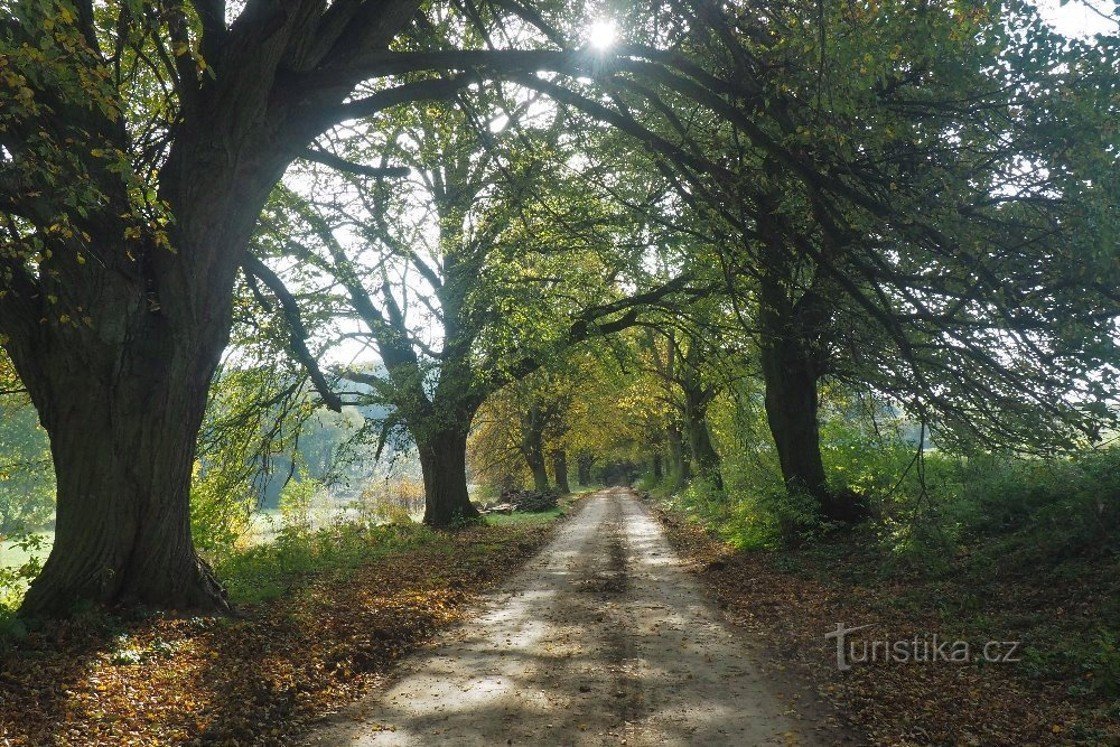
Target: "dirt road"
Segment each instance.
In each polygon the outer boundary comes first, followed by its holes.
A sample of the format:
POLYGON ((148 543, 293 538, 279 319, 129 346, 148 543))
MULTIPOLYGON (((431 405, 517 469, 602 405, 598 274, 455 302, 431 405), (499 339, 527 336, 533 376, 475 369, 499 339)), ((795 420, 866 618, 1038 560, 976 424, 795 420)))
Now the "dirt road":
POLYGON ((832 742, 813 731, 814 718, 797 712, 773 681, 764 676, 739 634, 727 628, 669 547, 658 524, 628 490, 612 488, 585 500, 578 514, 562 526, 549 546, 501 590, 486 600, 479 617, 402 664, 401 671, 387 689, 350 708, 308 738, 307 745, 811 745, 832 742))

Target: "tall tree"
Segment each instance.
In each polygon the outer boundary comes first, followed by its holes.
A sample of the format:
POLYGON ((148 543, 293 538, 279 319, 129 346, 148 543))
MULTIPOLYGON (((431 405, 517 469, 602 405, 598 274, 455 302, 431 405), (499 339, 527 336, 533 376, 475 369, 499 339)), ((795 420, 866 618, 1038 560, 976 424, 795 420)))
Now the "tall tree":
MULTIPOLYGON (((284 280, 324 290, 333 319, 358 321, 338 339, 366 344, 377 360, 339 368, 338 377, 368 388, 362 395, 340 393, 346 402, 379 402, 393 407, 384 428, 405 428, 418 447, 425 480, 427 523, 440 526, 478 514, 469 501, 465 474, 467 438, 475 412, 489 394, 553 361, 575 344, 634 325, 644 307, 685 291, 687 278, 652 274, 640 265, 644 237, 633 235, 621 207, 588 187, 583 173, 570 165, 574 142, 564 111, 504 86, 492 86, 451 104, 407 108, 339 142, 337 154, 319 160, 340 169, 320 172, 305 198, 288 191, 262 240, 262 250, 288 266, 284 280), (391 183, 369 177, 390 164, 408 169, 409 178, 391 183)), ((541 488, 547 485, 547 450, 539 437, 525 443, 541 488)))
POLYGON ((1009 3, 1003 11, 948 2, 829 6, 804 2, 722 5, 706 0, 672 0, 655 6, 647 23, 628 27, 628 43, 674 49, 665 67, 627 59, 598 81, 610 96, 581 95, 544 78, 525 82, 600 120, 609 122, 640 142, 702 220, 718 267, 768 362, 772 424, 788 487, 813 493, 835 519, 859 515, 851 495, 832 491, 820 465, 815 399, 822 376, 868 381, 949 437, 973 438, 989 446, 1014 444, 1053 449, 1092 435, 1109 416, 1107 405, 1117 354, 1113 323, 1117 297, 1106 279, 1114 276, 1117 215, 1115 126, 1116 48, 1071 43, 1047 30, 1027 3, 1009 3))
POLYGON ((447 39, 391 47, 424 14, 417 0, 253 0, 228 6, 223 0, 157 1, 7 0, 0 24, 0 207, 5 231, 0 259, 0 337, 50 436, 58 484, 57 543, 24 600, 24 614, 66 614, 79 599, 213 610, 227 607, 220 586, 193 550, 189 526, 188 497, 197 433, 207 398, 207 389, 228 335, 234 281, 263 204, 282 173, 326 127, 407 101, 445 98, 466 85, 466 76, 416 76, 395 86, 377 80, 412 71, 534 69, 575 59, 565 54, 490 48, 466 52, 447 39))

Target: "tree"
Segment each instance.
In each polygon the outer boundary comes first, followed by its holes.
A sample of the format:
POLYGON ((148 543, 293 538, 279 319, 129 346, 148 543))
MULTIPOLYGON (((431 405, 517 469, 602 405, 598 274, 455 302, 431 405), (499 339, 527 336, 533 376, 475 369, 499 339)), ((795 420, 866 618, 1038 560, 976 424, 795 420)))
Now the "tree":
POLYGON ((197 436, 211 379, 228 337, 233 286, 261 209, 289 162, 306 154, 308 143, 334 123, 375 113, 402 102, 445 98, 465 86, 466 76, 417 76, 396 86, 376 82, 391 75, 464 68, 530 70, 575 59, 562 52, 480 49, 471 54, 441 42, 399 51, 391 46, 422 12, 414 0, 373 3, 356 0, 249 0, 236 10, 220 0, 95 3, 91 0, 7 0, 0 26, 0 146, 0 205, 5 231, 0 259, 0 336, 50 438, 59 488, 55 548, 23 602, 23 614, 66 614, 77 600, 144 603, 164 607, 221 610, 227 605, 212 572, 195 555, 189 529, 188 497, 197 436))
MULTIPOLYGON (((570 166, 573 144, 565 112, 509 87, 492 86, 449 104, 408 108, 380 121, 362 124, 360 134, 339 140, 339 153, 319 159, 340 170, 317 170, 307 197, 284 191, 262 239, 260 250, 278 264, 287 261, 286 284, 322 288, 330 319, 357 319, 360 328, 339 330, 338 340, 358 341, 376 353, 377 362, 339 367, 337 377, 367 387, 363 394, 338 390, 343 402, 383 402, 393 408, 382 429, 405 428, 417 446, 426 484, 425 522, 440 527, 478 514, 467 494, 465 457, 470 424, 479 406, 494 392, 556 360, 577 343, 634 325, 644 307, 687 292, 687 278, 652 275, 641 266, 642 237, 632 235, 622 207, 585 186, 584 174, 570 166), (408 170, 409 178, 392 184, 369 177, 390 164, 408 170)), ((542 489, 547 486, 547 451, 538 438, 524 444, 542 489)))
MULTIPOLYGON (((720 382, 706 369, 714 360, 713 347, 703 337, 704 333, 670 327, 658 333, 650 329, 642 342, 650 370, 660 380, 663 400, 670 405, 675 416, 668 429, 670 456, 675 490, 695 475, 717 490, 723 490, 723 481, 719 470, 720 458, 713 444, 708 422, 708 409, 721 389, 720 382), (687 453, 685 447, 682 436, 687 438, 687 453)), ((734 346, 725 339, 726 350, 733 350, 734 346)))
POLYGON ((527 468, 536 491, 543 492, 550 490, 549 468, 552 468, 554 485, 561 493, 569 493, 565 436, 569 430, 569 410, 580 384, 573 378, 576 371, 568 360, 552 364, 519 381, 512 382, 487 398, 483 405, 480 426, 472 440, 475 462, 486 465, 485 473, 503 476, 517 474, 527 468), (509 463, 521 461, 520 470, 509 463))
POLYGON ((686 0, 658 5, 649 23, 629 30, 632 46, 670 48, 657 64, 629 58, 595 83, 611 93, 606 97, 564 89, 547 79, 526 82, 592 117, 612 123, 655 155, 654 163, 696 212, 744 326, 757 336, 768 383, 768 412, 788 488, 814 494, 828 518, 851 519, 862 514, 852 495, 829 486, 819 456, 816 391, 823 377, 869 382, 881 395, 901 401, 913 416, 940 428, 943 440, 968 437, 986 445, 1055 449, 1092 436, 1108 418, 1108 383, 1116 372, 1115 293, 1097 277, 1112 277, 1117 217, 1115 127, 1116 51, 1068 42, 1047 31, 1029 7, 1015 2, 1001 15, 979 6, 961 13, 955 3, 885 4, 828 7, 799 2, 727 7, 705 0, 686 0))

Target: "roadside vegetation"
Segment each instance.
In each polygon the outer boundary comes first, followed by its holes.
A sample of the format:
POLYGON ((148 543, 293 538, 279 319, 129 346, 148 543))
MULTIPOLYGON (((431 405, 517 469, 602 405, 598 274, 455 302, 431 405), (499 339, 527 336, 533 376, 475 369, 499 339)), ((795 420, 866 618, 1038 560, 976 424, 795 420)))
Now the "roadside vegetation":
MULTIPOLYGON (((471 593, 517 566, 565 509, 565 496, 595 485, 639 485, 716 541, 696 551, 723 557, 713 576, 736 610, 787 615, 774 593, 814 624, 894 620, 907 631, 936 625, 973 636, 1022 636, 1023 660, 1013 667, 894 670, 867 691, 860 722, 885 743, 1113 740, 1120 629, 1116 582, 1120 510, 1120 20, 1100 4, 1072 31, 1031 2, 745 0, 594 3, 505 0, 0 0, 0 647, 0 742, 91 742, 272 739, 383 671, 388 662, 460 614, 471 593), (1039 693, 1041 705, 973 730, 915 713, 966 691, 995 710, 1001 686, 1039 693), (753 568, 775 579, 774 588, 754 589, 753 568), (892 693, 913 705, 891 716, 892 693), (954 670, 976 688, 949 687, 954 670)), ((862 668, 838 689, 878 677, 862 668)))
POLYGON ((676 547, 693 562, 730 618, 773 647, 772 665, 790 666, 809 679, 850 725, 883 745, 966 744, 1120 744, 1120 498, 1120 452, 1113 448, 1070 457, 1027 459, 979 454, 964 458, 933 451, 923 455, 919 474, 914 450, 899 445, 897 453, 859 450, 856 460, 834 453, 834 469, 840 474, 877 475, 885 489, 873 495, 871 520, 854 530, 818 522, 792 540, 781 528, 804 517, 804 502, 736 482, 742 492, 718 496, 696 484, 675 495, 647 481, 676 547), (975 653, 991 640, 999 642, 1014 661, 958 663, 941 661, 857 663, 850 672, 837 670, 835 641, 824 637, 838 626, 870 626, 849 636, 857 648, 871 641, 967 641, 975 653))

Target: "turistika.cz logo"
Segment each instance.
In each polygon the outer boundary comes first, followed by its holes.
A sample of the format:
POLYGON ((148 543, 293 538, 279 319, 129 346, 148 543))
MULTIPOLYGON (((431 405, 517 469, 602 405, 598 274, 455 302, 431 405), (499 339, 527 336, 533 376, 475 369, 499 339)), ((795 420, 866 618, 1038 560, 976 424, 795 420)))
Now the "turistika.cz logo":
POLYGON ((848 671, 856 664, 891 663, 933 663, 940 662, 962 664, 977 662, 994 663, 1013 663, 1018 661, 1019 641, 988 641, 976 646, 967 641, 942 639, 937 633, 918 634, 911 638, 891 640, 853 640, 850 634, 873 626, 869 624, 849 627, 837 622, 836 629, 825 634, 825 639, 835 639, 837 668, 841 671, 848 671))

